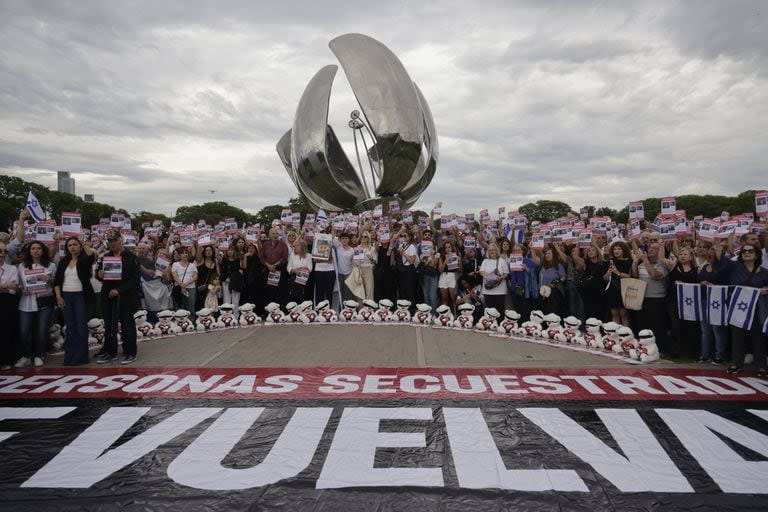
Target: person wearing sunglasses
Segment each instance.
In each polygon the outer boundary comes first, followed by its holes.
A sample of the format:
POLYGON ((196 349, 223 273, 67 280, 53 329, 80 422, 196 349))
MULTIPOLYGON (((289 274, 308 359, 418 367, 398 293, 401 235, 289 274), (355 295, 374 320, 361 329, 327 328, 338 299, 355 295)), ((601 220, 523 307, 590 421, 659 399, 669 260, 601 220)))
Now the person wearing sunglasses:
POLYGON ((729 374, 739 374, 743 369, 746 350, 748 346, 752 347, 758 377, 766 377, 768 373, 766 361, 766 338, 761 331, 768 314, 768 270, 761 267, 762 261, 762 253, 758 245, 746 243, 740 249, 736 262, 724 257, 720 244, 715 246, 715 266, 723 282, 732 286, 746 286, 760 289, 755 315, 750 329, 746 330, 735 326, 730 326, 732 346, 732 364, 726 369, 729 374))

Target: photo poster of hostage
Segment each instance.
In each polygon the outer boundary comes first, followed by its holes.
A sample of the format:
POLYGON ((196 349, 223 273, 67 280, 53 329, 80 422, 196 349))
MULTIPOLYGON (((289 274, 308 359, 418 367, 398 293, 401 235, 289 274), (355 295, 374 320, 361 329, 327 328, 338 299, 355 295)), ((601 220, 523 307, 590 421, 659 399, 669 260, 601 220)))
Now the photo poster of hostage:
POLYGON ((599 369, 583 370, 319 368, 295 369, 83 369, 78 371, 47 369, 0 377, 0 509, 19 511, 62 510, 573 510, 765 511, 768 506, 768 380, 751 377, 731 378, 706 370, 599 369))

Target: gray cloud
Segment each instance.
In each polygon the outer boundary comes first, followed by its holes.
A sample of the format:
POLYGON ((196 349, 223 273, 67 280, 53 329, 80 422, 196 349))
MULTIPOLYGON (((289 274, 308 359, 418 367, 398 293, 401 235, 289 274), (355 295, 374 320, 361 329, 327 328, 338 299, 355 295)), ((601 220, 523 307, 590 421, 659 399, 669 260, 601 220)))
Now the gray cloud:
MULTIPOLYGON (((296 194, 273 149, 277 140, 289 126, 304 85, 320 66, 336 62, 326 43, 343 32, 364 32, 384 42, 399 56, 430 102, 440 138, 441 160, 437 177, 418 204, 425 208, 442 199, 449 210, 510 207, 541 198, 561 199, 576 207, 589 203, 621 207, 628 199, 687 193, 736 193, 749 188, 766 188, 762 138, 768 131, 768 86, 765 62, 768 39, 763 2, 609 2, 587 1, 515 2, 365 3, 353 8, 346 2, 129 2, 71 1, 29 2, 10 0, 0 3, 0 172, 35 178, 51 187, 56 169, 74 171, 80 191, 94 191, 99 199, 133 210, 172 212, 176 206, 213 199, 225 200, 252 212, 296 194)), ((338 73, 329 118, 342 137, 346 117, 356 104, 342 73, 338 73)))

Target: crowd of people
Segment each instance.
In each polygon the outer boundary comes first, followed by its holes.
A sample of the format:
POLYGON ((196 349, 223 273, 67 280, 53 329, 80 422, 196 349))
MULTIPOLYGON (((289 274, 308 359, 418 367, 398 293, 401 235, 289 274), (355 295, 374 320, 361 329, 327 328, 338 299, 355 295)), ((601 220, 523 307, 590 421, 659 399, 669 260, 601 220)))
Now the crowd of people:
MULTIPOLYGON (((107 336, 96 361, 106 363, 118 357, 117 326, 121 327, 124 365, 137 360, 134 311, 146 309, 149 321, 154 323, 160 310, 189 310, 192 322, 202 307, 214 311, 222 304, 255 304, 255 311, 263 315, 266 304, 328 300, 338 310, 345 300, 407 299, 412 305, 447 306, 455 313, 465 302, 473 305, 478 319, 486 306, 502 312, 513 308, 525 321, 533 309, 584 320, 591 317, 640 330, 650 328, 663 355, 689 357, 719 365, 730 359, 729 373, 741 372, 747 353, 753 353, 759 376, 766 373, 766 335, 762 329, 768 314, 768 259, 766 233, 750 232, 707 240, 697 237, 695 230, 670 240, 650 225, 636 236, 628 236, 626 228, 610 223, 605 230, 591 233, 588 243, 573 239, 535 243, 530 230, 513 231, 500 222, 479 224, 469 218, 460 224, 436 223, 433 216, 414 224, 401 217, 356 216, 353 223, 313 221, 311 228, 277 218, 268 229, 209 226, 159 226, 129 235, 105 226, 103 231, 70 236, 57 235, 52 244, 30 239, 23 227, 28 214, 22 210, 16 232, 0 237, 0 257, 5 258, 0 277, 0 315, 18 336, 6 337, 0 348, 0 368, 44 365, 48 328, 56 316, 67 327, 64 364, 78 365, 89 362, 85 324, 90 317, 104 318, 107 336), (707 317, 697 322, 679 318, 675 284, 679 282, 753 287, 760 289, 751 329, 712 324, 707 317), (638 307, 629 307, 621 280, 638 279, 646 284, 638 307), (319 239, 330 240, 329 246, 320 248, 319 239), (183 236, 193 227, 197 237, 183 236)), ((576 215, 563 220, 563 224, 575 225, 582 221, 576 215)))

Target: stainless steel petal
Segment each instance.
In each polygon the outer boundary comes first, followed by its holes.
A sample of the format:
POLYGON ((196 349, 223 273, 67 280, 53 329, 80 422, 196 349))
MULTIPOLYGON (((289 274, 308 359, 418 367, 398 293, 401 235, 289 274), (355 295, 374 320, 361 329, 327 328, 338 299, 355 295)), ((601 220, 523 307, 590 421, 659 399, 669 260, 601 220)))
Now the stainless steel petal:
POLYGON ((323 206, 316 199, 321 199, 323 203, 331 205, 335 209, 350 209, 356 204, 365 199, 365 194, 360 180, 354 168, 344 154, 333 131, 327 123, 331 87, 338 67, 334 65, 329 65, 320 69, 308 83, 298 105, 292 131, 291 142, 291 164, 299 187, 316 206, 323 206), (310 190, 314 193, 312 197, 306 192, 310 190))
POLYGON ((411 178, 421 156, 424 127, 423 116, 417 93, 409 76, 399 59, 383 44, 363 34, 345 34, 332 40, 329 45, 344 69, 353 91, 376 140, 377 153, 383 165, 383 172, 376 191, 380 195, 390 195, 399 194, 411 178))
POLYGON ((413 178, 406 186, 400 195, 406 203, 408 207, 412 206, 430 183, 436 171, 436 167, 439 155, 439 145, 434 122, 431 111, 427 102, 418 86, 414 83, 415 88, 421 105, 424 125, 424 143, 425 151, 422 152, 422 158, 413 174, 413 178))
POLYGON ((337 209, 334 205, 326 201, 312 190, 306 187, 302 187, 296 176, 291 163, 291 144, 292 130, 289 129, 278 142, 276 149, 279 156, 285 168, 287 173, 297 188, 299 192, 303 194, 316 208, 337 209))

